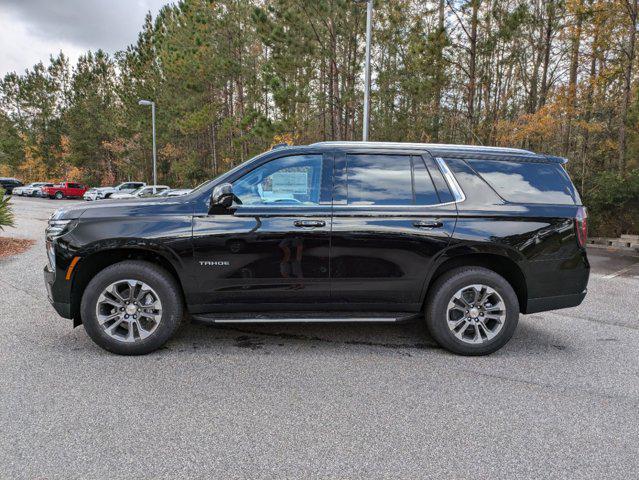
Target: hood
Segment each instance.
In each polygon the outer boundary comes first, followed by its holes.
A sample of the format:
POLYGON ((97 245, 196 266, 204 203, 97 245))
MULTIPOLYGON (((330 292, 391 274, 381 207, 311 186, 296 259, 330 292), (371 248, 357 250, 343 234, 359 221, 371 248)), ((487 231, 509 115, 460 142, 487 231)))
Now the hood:
POLYGON ((89 189, 92 190, 100 192, 106 192, 115 191, 115 187, 96 187, 96 188, 89 189))
POLYGON ((140 199, 136 198, 116 200, 110 200, 96 203, 75 205, 57 210, 50 218, 51 220, 94 219, 120 217, 149 216, 179 214, 191 214, 193 210, 193 205, 191 201, 184 196, 180 197, 176 197, 140 199))

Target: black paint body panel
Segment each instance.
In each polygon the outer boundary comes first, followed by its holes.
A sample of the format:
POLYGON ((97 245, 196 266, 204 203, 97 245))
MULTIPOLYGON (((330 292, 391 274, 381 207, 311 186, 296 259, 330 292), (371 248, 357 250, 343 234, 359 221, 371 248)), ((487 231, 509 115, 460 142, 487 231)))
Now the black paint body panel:
MULTIPOLYGON (((45 267, 45 280, 51 301, 63 317, 78 317, 72 305, 79 303, 73 285, 79 272, 98 256, 113 252, 151 252, 172 269, 182 287, 189 311, 198 314, 227 311, 292 310, 375 311, 420 312, 436 271, 455 259, 499 258, 518 269, 524 280, 523 313, 578 305, 587 289, 589 266, 585 251, 577 242, 574 219, 579 206, 519 204, 507 203, 464 162, 463 158, 476 158, 470 152, 440 149, 432 152, 417 148, 395 149, 391 152, 423 158, 441 198, 450 199, 451 193, 433 156, 445 159, 467 197, 462 201, 429 206, 349 206, 345 201, 343 158, 353 152, 367 152, 367 147, 346 147, 310 146, 279 149, 263 154, 180 198, 107 201, 60 210, 52 217, 56 220, 77 220, 73 230, 48 241, 55 253, 55 270, 45 267), (293 154, 321 154, 334 171, 332 187, 322 192, 321 206, 240 207, 225 211, 210 210, 210 197, 214 186, 235 180, 272 159, 293 154), (65 278, 74 257, 80 258, 69 280, 65 278), (313 226, 296 226, 302 221, 311 221, 313 226)), ((499 158, 481 151, 483 158, 499 158)), ((384 154, 389 149, 376 149, 376 154, 384 154)))

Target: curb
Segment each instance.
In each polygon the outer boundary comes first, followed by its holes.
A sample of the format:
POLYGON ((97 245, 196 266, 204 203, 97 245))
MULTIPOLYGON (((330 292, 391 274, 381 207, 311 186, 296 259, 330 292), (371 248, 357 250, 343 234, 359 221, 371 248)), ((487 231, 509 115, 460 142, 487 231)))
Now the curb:
POLYGON ((608 253, 623 256, 628 256, 639 257, 639 250, 632 248, 611 246, 607 245, 595 244, 587 244, 587 250, 602 250, 608 253))

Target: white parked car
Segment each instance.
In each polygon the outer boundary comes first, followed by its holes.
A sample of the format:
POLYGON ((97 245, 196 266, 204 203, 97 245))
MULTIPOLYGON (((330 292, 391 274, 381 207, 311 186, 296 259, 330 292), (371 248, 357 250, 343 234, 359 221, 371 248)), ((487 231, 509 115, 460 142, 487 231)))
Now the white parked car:
POLYGON ((170 189, 170 187, 163 185, 153 185, 142 187, 130 193, 120 192, 112 194, 109 198, 114 199, 139 198, 143 197, 147 197, 157 195, 162 192, 170 189))
POLYGON ((158 194, 158 196, 163 197, 176 197, 185 195, 189 194, 193 190, 189 189, 170 189, 162 192, 158 194))
POLYGON ((89 201, 93 201, 97 200, 97 189, 95 188, 91 188, 84 193, 83 198, 84 200, 89 201))
POLYGON ((14 187, 12 191, 12 195, 17 196, 22 196, 23 194, 23 192, 24 188, 28 185, 24 185, 22 186, 18 186, 14 187))
POLYGON ((54 185, 53 183, 42 183, 35 187, 30 189, 31 190, 25 190, 25 195, 29 195, 35 197, 44 197, 43 190, 44 187, 50 187, 54 185))
POLYGON ((13 195, 28 196, 34 196, 36 190, 44 186, 52 186, 52 183, 40 182, 34 182, 24 186, 13 188, 13 195))
POLYGON ((143 182, 124 182, 114 187, 104 187, 94 188, 87 191, 83 197, 85 200, 92 201, 109 198, 116 193, 131 193, 147 185, 143 182))

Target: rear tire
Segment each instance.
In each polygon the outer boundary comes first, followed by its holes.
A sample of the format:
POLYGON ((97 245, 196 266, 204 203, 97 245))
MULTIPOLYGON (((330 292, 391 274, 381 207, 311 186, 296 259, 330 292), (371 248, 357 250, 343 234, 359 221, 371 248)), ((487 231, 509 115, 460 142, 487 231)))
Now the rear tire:
POLYGON ((454 353, 462 355, 486 355, 497 351, 509 341, 516 329, 519 317, 519 304, 517 296, 511 285, 503 277, 492 271, 481 267, 463 267, 449 271, 437 279, 429 291, 425 312, 427 328, 434 339, 440 346, 454 353))
POLYGON ((55 193, 54 197, 56 200, 60 200, 64 198, 64 196, 63 192, 59 191, 55 193))
POLYGON ((184 313, 181 291, 175 279, 165 270, 149 262, 131 260, 118 263, 106 268, 97 274, 86 287, 81 304, 81 313, 85 330, 95 343, 110 352, 122 355, 140 355, 149 353, 161 347, 172 337, 179 327, 184 313))

